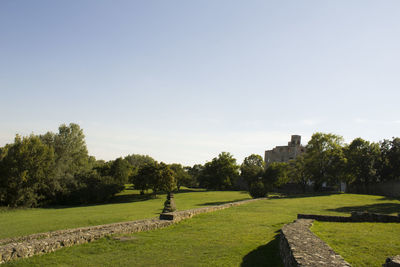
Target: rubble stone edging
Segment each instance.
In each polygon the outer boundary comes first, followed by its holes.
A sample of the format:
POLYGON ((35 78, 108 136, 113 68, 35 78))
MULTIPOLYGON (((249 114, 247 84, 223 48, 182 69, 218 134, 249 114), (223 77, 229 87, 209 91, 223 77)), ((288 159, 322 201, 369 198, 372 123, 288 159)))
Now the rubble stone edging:
POLYGON ((279 245, 281 258, 285 267, 300 266, 336 266, 345 267, 352 266, 339 255, 334 252, 332 248, 310 231, 313 220, 309 219, 298 219, 292 223, 284 225, 281 230, 280 243, 279 245))
POLYGON ((172 220, 176 222, 193 217, 195 215, 203 213, 215 211, 224 209, 229 208, 234 206, 238 206, 243 204, 256 201, 262 199, 267 199, 265 198, 258 198, 256 199, 252 199, 234 202, 227 203, 222 205, 207 207, 200 208, 187 210, 164 213, 160 214, 160 219, 163 220, 172 220))
POLYGON ((0 239, 0 264, 19 258, 30 257, 37 254, 42 254, 52 252, 61 248, 90 242, 101 238, 115 234, 123 234, 140 232, 152 230, 165 227, 173 224, 185 219, 190 218, 197 214, 215 211, 255 201, 260 199, 252 199, 248 200, 233 202, 221 205, 168 213, 166 216, 167 220, 158 218, 116 223, 94 226, 85 227, 34 234, 15 238, 0 239))
POLYGON ((396 256, 387 258, 385 264, 384 262, 383 267, 400 267, 400 255, 398 255, 396 256))
POLYGON ((319 221, 338 222, 372 222, 391 223, 400 222, 400 216, 395 216, 375 213, 361 212, 351 212, 351 216, 333 216, 325 215, 303 214, 298 214, 297 217, 299 219, 311 219, 319 221))

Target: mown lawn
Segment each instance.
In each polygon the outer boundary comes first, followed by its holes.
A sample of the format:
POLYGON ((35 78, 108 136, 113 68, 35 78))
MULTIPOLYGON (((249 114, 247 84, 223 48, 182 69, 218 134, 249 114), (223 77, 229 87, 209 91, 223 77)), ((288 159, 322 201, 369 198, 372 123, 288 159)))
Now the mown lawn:
MULTIPOLYGON (((166 195, 160 195, 155 199, 140 196, 138 191, 134 190, 126 190, 113 199, 114 203, 98 205, 69 207, 60 207, 29 209, 0 209, 0 238, 14 237, 31 234, 56 230, 111 223, 157 217, 162 210, 166 195)), ((178 210, 182 210, 220 204, 240 200, 249 199, 250 197, 247 192, 233 191, 219 191, 189 190, 187 189, 175 194, 175 200, 178 210)))
POLYGON ((388 256, 400 255, 400 223, 342 223, 320 222, 313 222, 312 231, 331 246, 334 250, 342 256, 353 266, 382 266, 388 256))
MULTIPOLYGON (((12 262, 4 266, 239 266, 281 266, 278 248, 278 230, 285 224, 292 221, 296 218, 297 213, 309 213, 342 215, 353 210, 366 210, 391 214, 397 212, 400 207, 400 201, 377 196, 339 194, 322 196, 267 199, 211 213, 203 214, 170 227, 157 230, 129 235, 133 240, 119 241, 112 238, 104 238, 92 243, 63 249, 51 254, 37 256, 12 262)), ((396 226, 386 238, 386 245, 381 247, 382 254, 389 255, 396 249, 396 236, 400 236, 400 229, 396 226)), ((380 266, 384 262, 379 259, 379 265, 374 261, 368 261, 368 266, 380 266)), ((363 258, 368 251, 362 251, 359 257, 363 258)), ((353 244, 348 244, 343 247, 349 249, 353 244)), ((355 266, 363 266, 356 261, 355 266)), ((206 192, 193 193, 200 195, 206 192)), ((363 236, 359 235, 360 243, 363 236)), ((372 250, 372 257, 376 256, 372 250)))

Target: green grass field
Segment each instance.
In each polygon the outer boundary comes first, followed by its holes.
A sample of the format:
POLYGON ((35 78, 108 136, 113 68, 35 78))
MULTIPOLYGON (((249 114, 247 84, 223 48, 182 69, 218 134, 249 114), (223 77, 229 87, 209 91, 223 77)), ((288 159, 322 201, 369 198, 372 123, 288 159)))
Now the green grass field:
POLYGON ((315 222, 311 230, 331 246, 334 250, 345 258, 352 266, 382 266, 388 256, 400 255, 400 224, 396 223, 341 223, 319 222, 315 222))
MULTIPOLYGON (((211 213, 203 214, 194 217, 167 228, 129 235, 133 239, 126 241, 121 241, 110 238, 104 238, 93 243, 67 248, 46 255, 42 255, 5 264, 5 266, 239 266, 281 266, 278 248, 278 231, 285 224, 292 221, 296 218, 297 213, 309 213, 339 215, 362 210, 392 214, 400 211, 400 201, 377 196, 339 194, 320 196, 302 197, 274 198, 251 203, 211 213)), ((375 233, 375 237, 367 237, 374 242, 384 235, 384 243, 376 246, 380 251, 380 255, 385 255, 383 259, 378 256, 375 250, 364 250, 369 246, 365 241, 361 230, 357 231, 350 229, 345 224, 324 228, 329 223, 317 223, 312 228, 331 244, 331 240, 343 239, 343 246, 337 250, 354 266, 381 266, 387 256, 392 255, 394 251, 400 251, 398 247, 400 232, 400 228, 391 224, 382 224, 376 228, 376 224, 370 224, 375 230, 365 229, 369 233, 375 233), (330 240, 323 233, 331 231, 330 240), (354 261, 350 255, 358 255, 354 261), (369 253, 370 260, 365 255, 369 253), (345 254, 346 249, 351 252, 345 254)), ((176 197, 181 199, 181 209, 189 203, 183 204, 186 198, 197 198, 203 204, 190 204, 199 206, 215 202, 225 202, 225 200, 210 201, 211 194, 226 194, 235 199, 245 195, 238 192, 190 192, 176 197)), ((363 229, 369 224, 353 224, 356 229, 363 229)))
MULTIPOLYGON (((113 203, 109 204, 85 206, 26 209, 0 209, 0 238, 14 237, 36 233, 72 228, 97 225, 110 223, 158 217, 162 210, 166 195, 160 195, 155 199, 149 199, 145 197, 141 197, 136 190, 126 190, 114 198, 113 203)), ((182 210, 220 204, 240 200, 249 199, 250 197, 247 192, 233 191, 221 191, 189 190, 185 189, 180 193, 175 194, 175 200, 178 210, 182 210)))

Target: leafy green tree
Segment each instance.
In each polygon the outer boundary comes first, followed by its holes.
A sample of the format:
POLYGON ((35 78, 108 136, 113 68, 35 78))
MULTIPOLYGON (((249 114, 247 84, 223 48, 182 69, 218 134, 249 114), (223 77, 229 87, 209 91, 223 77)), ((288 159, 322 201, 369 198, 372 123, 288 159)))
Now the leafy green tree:
POLYGON ((94 169, 87 171, 76 174, 76 181, 77 179, 76 187, 71 190, 69 194, 65 197, 67 203, 78 204, 99 203, 108 201, 117 193, 122 191, 124 187, 120 182, 113 177, 109 176, 104 176, 100 174, 97 170, 94 169))
POLYGON ((196 164, 191 167, 187 167, 187 171, 188 173, 191 177, 191 182, 190 186, 193 187, 198 187, 199 185, 199 178, 201 175, 204 169, 204 166, 200 164, 196 164))
POLYGON ((57 174, 61 176, 72 176, 82 171, 87 171, 89 168, 88 164, 89 162, 89 157, 88 152, 85 141, 85 137, 82 130, 79 125, 74 123, 70 123, 68 127, 64 124, 59 127, 59 132, 54 137, 54 147, 56 158, 56 162, 57 174))
POLYGON ((140 194, 143 195, 145 191, 149 190, 151 187, 152 182, 151 180, 157 167, 157 162, 151 162, 153 163, 148 163, 140 167, 136 175, 131 176, 131 180, 133 184, 135 189, 140 190, 140 194))
POLYGON ((261 156, 259 155, 253 154, 245 158, 240 168, 241 173, 241 177, 245 180, 248 186, 249 189, 251 185, 251 184, 257 181, 262 177, 264 170, 265 164, 261 156))
POLYGON ((180 164, 177 164, 176 163, 169 165, 169 166, 174 173, 174 176, 175 178, 178 191, 179 191, 181 186, 190 186, 192 182, 191 176, 190 175, 186 169, 180 164))
POLYGON ((376 167, 380 157, 380 152, 379 145, 375 143, 371 143, 360 138, 356 138, 349 144, 351 145, 346 146, 344 150, 347 161, 346 174, 347 172, 347 182, 351 183, 362 184, 368 187, 368 185, 374 182, 378 182, 378 176, 376 167))
POLYGON ((145 177, 135 177, 139 175, 140 175, 140 169, 146 165, 151 165, 155 163, 156 161, 151 157, 147 155, 134 154, 130 154, 132 155, 129 155, 124 158, 131 166, 131 173, 129 179, 129 181, 133 183, 135 188, 139 190, 141 190, 141 194, 145 194, 144 193, 145 190, 149 189, 148 184, 146 181, 145 177))
POLYGON ((110 167, 110 176, 111 176, 119 183, 117 184, 123 185, 129 182, 129 180, 133 172, 133 166, 126 160, 122 158, 117 158, 117 159, 113 161, 110 167))
POLYGON ((54 188, 54 184, 52 180, 54 165, 54 152, 52 148, 42 142, 39 137, 32 135, 28 137, 21 137, 17 135, 13 144, 10 144, 1 150, 0 173, 0 204, 14 207, 19 206, 35 207, 45 203, 48 198, 53 194, 54 188))
POLYGON ((387 180, 400 180, 400 138, 394 138, 394 136, 392 140, 385 140, 380 143, 381 158, 378 165, 379 174, 382 181, 387 180))
POLYGON ((150 164, 155 162, 155 160, 151 157, 147 155, 133 154, 126 156, 124 159, 128 161, 132 166, 136 167, 140 167, 145 165, 146 164, 150 164))
POLYGON ((113 162, 114 161, 110 161, 106 162, 103 160, 97 160, 93 165, 93 169, 97 171, 101 176, 111 176, 111 170, 113 162))
POLYGON ((157 175, 158 175, 157 179, 159 180, 158 183, 159 184, 158 189, 160 191, 164 191, 168 193, 169 193, 175 190, 177 186, 176 180, 175 178, 175 174, 171 168, 166 164, 162 162, 158 165, 158 170, 157 175))
POLYGON ((110 161, 106 162, 102 161, 98 161, 92 165, 95 170, 98 171, 101 176, 109 176, 113 178, 118 184, 123 185, 129 182, 130 182, 133 169, 132 165, 129 162, 122 158, 117 158, 117 159, 110 161))
POLYGON ((141 167, 147 164, 151 164, 155 162, 155 160, 151 157, 147 155, 133 154, 126 156, 124 159, 132 166, 133 170, 131 175, 133 176, 136 175, 141 167))
POLYGON ((279 187, 285 184, 289 181, 288 174, 288 163, 282 162, 272 162, 266 169, 263 175, 263 176, 262 180, 267 191, 271 190, 277 187, 279 187))
POLYGON ((289 180, 299 185, 300 185, 301 188, 303 192, 306 192, 310 179, 309 176, 306 171, 304 156, 303 155, 299 155, 296 159, 290 161, 288 167, 288 173, 287 173, 289 180))
POLYGON ((54 174, 53 179, 55 187, 55 197, 54 202, 63 202, 73 189, 78 187, 79 182, 77 179, 79 173, 89 171, 93 166, 89 165, 94 162, 93 158, 89 157, 85 141, 85 137, 82 130, 79 125, 70 122, 69 126, 62 124, 59 128, 59 132, 56 134, 49 132, 44 135, 40 136, 41 140, 46 144, 50 146, 54 149, 55 159, 54 174))
POLYGON ((138 174, 134 176, 134 180, 133 180, 135 188, 140 190, 143 195, 145 190, 152 189, 154 197, 161 191, 172 192, 176 187, 175 174, 167 164, 163 163, 157 163, 156 161, 152 163, 146 164, 140 168, 138 174))
POLYGON ((239 167, 236 163, 236 161, 230 153, 226 152, 222 152, 215 158, 210 162, 206 163, 202 172, 199 178, 200 186, 205 188, 212 189, 222 190, 231 189, 235 180, 239 175, 239 167))
POLYGON ((344 170, 345 170, 346 160, 342 147, 343 141, 343 137, 336 135, 316 132, 311 138, 306 147, 306 153, 304 158, 305 162, 306 171, 309 175, 311 180, 314 184, 314 190, 320 190, 324 182, 332 185, 337 184, 343 175, 345 175, 344 170))

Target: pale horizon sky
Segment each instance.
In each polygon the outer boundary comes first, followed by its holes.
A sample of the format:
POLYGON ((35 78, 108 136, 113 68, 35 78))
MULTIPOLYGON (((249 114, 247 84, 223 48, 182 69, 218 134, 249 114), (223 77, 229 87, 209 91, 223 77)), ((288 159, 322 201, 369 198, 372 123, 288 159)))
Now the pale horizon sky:
POLYGON ((130 154, 147 154, 159 161, 189 165, 209 161, 223 151, 231 152, 240 164, 245 156, 255 153, 264 157, 264 151, 279 145, 286 145, 292 134, 300 134, 305 145, 314 132, 328 132, 343 136, 348 143, 358 136, 374 142, 400 135, 400 2, 396 0, 388 1, 349 0, 326 1, 315 0, 255 1, 226 0, 216 1, 160 1, 82 0, 78 1, 24 0, 1 0, 0 8, 0 146, 13 142, 15 135, 41 134, 49 131, 56 132, 61 124, 78 123, 84 131, 89 153, 99 159, 109 160, 130 154))

